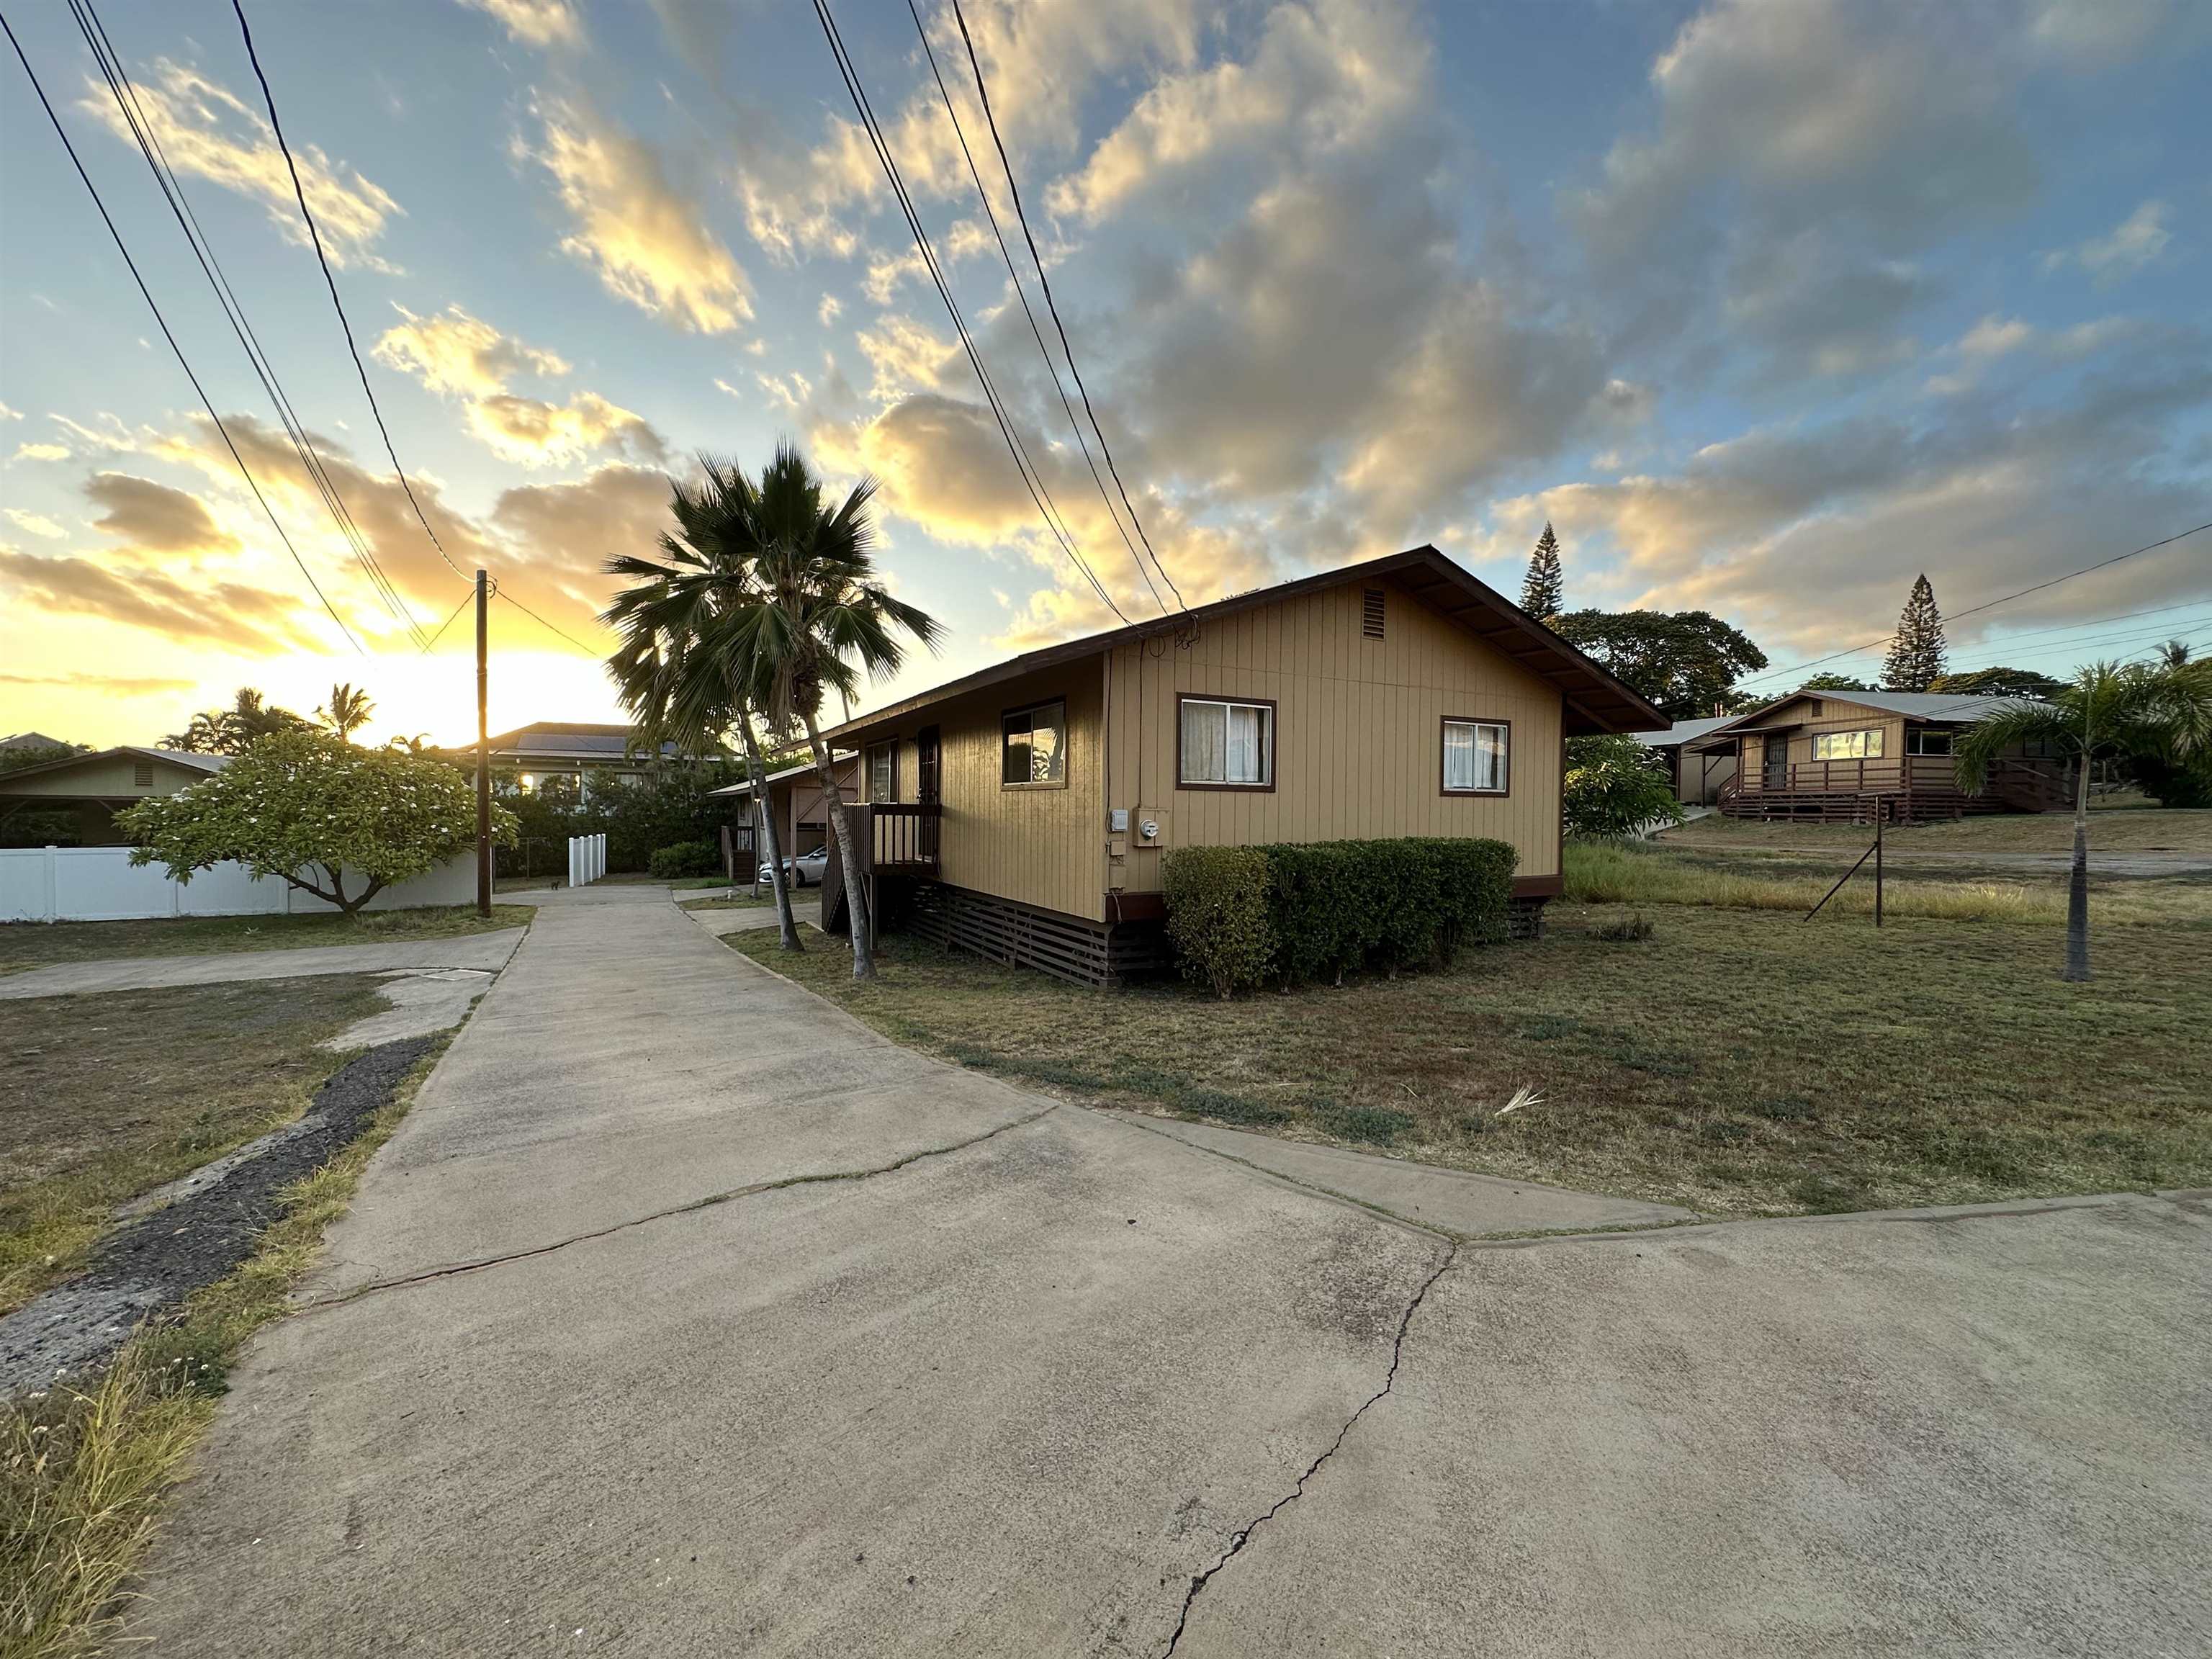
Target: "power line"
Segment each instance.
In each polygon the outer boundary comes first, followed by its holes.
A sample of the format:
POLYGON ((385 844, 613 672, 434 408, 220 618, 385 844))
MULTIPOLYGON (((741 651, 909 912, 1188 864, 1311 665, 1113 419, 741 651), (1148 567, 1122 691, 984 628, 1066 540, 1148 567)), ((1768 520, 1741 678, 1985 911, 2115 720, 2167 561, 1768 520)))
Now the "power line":
POLYGON ((1145 532, 1115 465, 1106 438, 1097 419, 1051 292, 1042 259, 1027 223, 1012 168, 995 122, 977 54, 958 0, 952 0, 952 8, 976 82, 981 104, 1004 171, 1016 215, 1036 269, 1039 283, 1091 424, 1124 506, 1140 539, 1182 608, 1188 608, 1145 532))
POLYGON ((324 609, 357 654, 368 654, 325 593, 281 525, 174 337, 137 267, 95 185, 91 179, 4 15, 0 13, 0 32, 4 32, 58 137, 61 139, 79 178, 88 190, 104 223, 170 348, 277 536, 324 609))
POLYGON ((249 26, 239 0, 232 3, 254 72, 262 91, 273 134, 284 159, 297 201, 361 383, 385 447, 411 507, 439 556, 459 577, 472 580, 445 550, 422 508, 398 458, 387 428, 373 392, 312 211, 308 207, 295 163, 283 131, 269 82, 262 70, 249 26))
POLYGON ((422 647, 422 654, 428 654, 453 623, 474 600, 473 584, 471 591, 460 602, 422 647))
POLYGON ((191 204, 120 58, 89 0, 70 0, 70 13, 131 134, 219 301, 228 322, 276 411, 292 448, 374 592, 420 646, 424 635, 395 585, 382 569, 299 417, 191 204))
POLYGON ((1065 390, 1022 283, 941 73, 915 0, 908 0, 908 7, 944 104, 1007 270, 1008 276, 1067 418, 1108 513, 1155 602, 1164 614, 1166 608, 1151 574, 1116 512, 1065 390))
POLYGON ((553 623, 507 592, 495 582, 492 591, 494 597, 502 599, 543 627, 589 655, 597 656, 598 653, 553 623))
MULTIPOLYGON (((1956 612, 1944 618, 1948 623, 1990 609, 2180 541, 2212 527, 2211 520, 2178 533, 2035 585, 1956 612)), ((1804 669, 1884 647, 1897 636, 1893 631, 1869 643, 1780 668, 1763 670, 1738 680, 1739 685, 1800 672, 1804 669)))
POLYGON ((969 333, 896 165, 825 0, 814 0, 815 9, 848 91, 921 254, 927 270, 945 303, 1024 485, 1047 526, 1101 600, 1126 626, 1129 620, 1083 558, 1062 523, 1055 523, 1048 488, 1030 461, 969 333))

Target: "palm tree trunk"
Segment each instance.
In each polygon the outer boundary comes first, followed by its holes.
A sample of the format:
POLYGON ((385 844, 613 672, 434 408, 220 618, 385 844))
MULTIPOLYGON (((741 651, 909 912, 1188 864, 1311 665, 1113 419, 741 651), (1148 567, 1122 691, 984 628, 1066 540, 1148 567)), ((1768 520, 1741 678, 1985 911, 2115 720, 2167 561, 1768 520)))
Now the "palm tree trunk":
POLYGON ((2067 981, 2088 981, 2091 978, 2088 943, 2087 810, 2091 761, 2086 744, 2078 763, 2072 864, 2069 877, 2066 956, 2061 980, 2067 981))
POLYGON ((752 789, 753 805, 761 830, 766 859, 770 866, 772 886, 779 921, 781 950, 803 953, 804 946, 797 928, 789 896, 787 873, 783 866, 764 766, 749 714, 741 714, 739 722, 752 789))
POLYGON ((860 873, 855 854, 856 841, 847 805, 837 785, 830 751, 821 737, 812 712, 807 710, 803 717, 838 846, 847 902, 854 978, 874 978, 871 920, 865 874, 860 873))

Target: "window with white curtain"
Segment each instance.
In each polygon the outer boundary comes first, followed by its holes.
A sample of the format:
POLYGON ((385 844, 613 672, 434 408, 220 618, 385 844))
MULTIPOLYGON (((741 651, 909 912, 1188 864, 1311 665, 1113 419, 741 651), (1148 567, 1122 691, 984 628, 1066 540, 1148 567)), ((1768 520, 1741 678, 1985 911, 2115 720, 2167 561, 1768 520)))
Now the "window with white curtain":
POLYGON ((1186 696, 1180 702, 1180 784, 1189 787, 1271 788, 1273 785, 1274 709, 1271 704, 1186 696))
POLYGON ((894 740, 870 746, 866 750, 866 799, 872 803, 890 803, 896 800, 896 744, 894 740))
POLYGON ((1503 794, 1508 791, 1510 726, 1506 722, 1446 718, 1443 724, 1442 789, 1445 794, 1503 794))
POLYGON ((1820 760, 1880 758, 1884 753, 1883 730, 1871 729, 1817 733, 1814 738, 1814 759, 1820 760))

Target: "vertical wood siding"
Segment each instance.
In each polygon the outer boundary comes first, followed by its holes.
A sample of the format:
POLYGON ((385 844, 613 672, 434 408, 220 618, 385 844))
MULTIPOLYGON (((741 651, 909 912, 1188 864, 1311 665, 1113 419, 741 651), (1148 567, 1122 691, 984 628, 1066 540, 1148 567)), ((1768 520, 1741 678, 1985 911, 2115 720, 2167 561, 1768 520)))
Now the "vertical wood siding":
MULTIPOLYGON (((1789 760, 1794 763, 1814 761, 1814 736, 1825 732, 1879 729, 1884 733, 1882 761, 1891 761, 1904 755, 1905 718, 1838 698, 1800 698, 1771 712, 1769 722, 1802 721, 1801 728, 1785 733, 1773 733, 1773 741, 1787 744, 1789 760)), ((1754 790, 1761 787, 1767 737, 1748 734, 1745 738, 1744 788, 1754 790)))
POLYGON ((1111 662, 1110 805, 1143 809, 1163 818, 1160 850, 1142 850, 1133 834, 1121 878, 1128 892, 1157 891, 1161 851, 1171 847, 1406 836, 1488 836, 1514 845, 1521 877, 1558 874, 1562 718, 1559 693, 1388 582, 1383 639, 1363 635, 1363 584, 1353 581, 1206 623, 1188 647, 1168 638, 1116 648, 1111 662), (1193 790, 1176 787, 1177 696, 1250 696, 1277 703, 1273 791, 1193 790), (1442 721, 1446 715, 1510 721, 1510 793, 1503 798, 1442 795, 1442 721))

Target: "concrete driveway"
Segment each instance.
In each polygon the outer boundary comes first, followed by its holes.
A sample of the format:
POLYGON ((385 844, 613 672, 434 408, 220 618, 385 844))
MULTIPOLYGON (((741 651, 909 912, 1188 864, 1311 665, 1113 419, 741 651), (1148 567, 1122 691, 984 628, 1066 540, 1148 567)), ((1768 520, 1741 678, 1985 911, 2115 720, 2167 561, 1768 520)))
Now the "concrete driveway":
POLYGON ((980 1655, 2199 1653, 2212 1641, 2211 1340, 2212 1220, 2202 1199, 2129 1197, 1972 1212, 1702 1227, 1486 1245, 1414 1227, 1146 1127, 1041 1099, 900 1049, 721 946, 653 890, 584 889, 551 901, 372 1170, 307 1309, 256 1342, 148 1573, 133 1628, 164 1655, 980 1655))
POLYGON ((21 1000, 98 992, 413 969, 459 969, 495 973, 514 951, 526 930, 514 927, 465 935, 346 945, 299 947, 54 963, 0 977, 0 1000, 21 1000))

